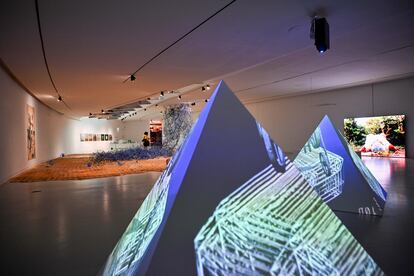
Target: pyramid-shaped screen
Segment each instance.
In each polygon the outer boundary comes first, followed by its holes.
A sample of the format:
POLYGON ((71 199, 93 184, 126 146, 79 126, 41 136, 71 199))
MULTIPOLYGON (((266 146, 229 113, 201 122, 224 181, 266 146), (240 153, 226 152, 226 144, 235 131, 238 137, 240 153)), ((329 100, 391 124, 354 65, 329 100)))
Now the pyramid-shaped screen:
POLYGON ((334 210, 352 212, 361 214, 378 215, 382 215, 384 209, 386 198, 386 192, 364 164, 359 156, 355 153, 339 131, 335 127, 327 115, 325 116, 298 155, 295 159, 294 163, 308 181, 315 189, 322 199, 334 210))
POLYGON ((272 272, 290 272, 311 271, 315 273, 336 272, 345 274, 355 272, 381 273, 380 269, 312 189, 299 172, 235 96, 222 81, 207 104, 186 140, 170 162, 166 171, 162 174, 109 257, 104 270, 104 275, 149 275, 240 274, 268 274, 272 272))

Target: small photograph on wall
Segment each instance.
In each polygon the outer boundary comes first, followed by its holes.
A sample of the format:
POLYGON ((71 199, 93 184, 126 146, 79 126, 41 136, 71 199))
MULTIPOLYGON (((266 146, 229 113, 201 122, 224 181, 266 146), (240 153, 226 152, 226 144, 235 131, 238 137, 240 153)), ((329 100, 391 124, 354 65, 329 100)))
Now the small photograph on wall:
POLYGON ((88 134, 88 141, 93 141, 93 135, 92 134, 88 134))
POLYGON ((96 134, 96 141, 101 141, 101 135, 100 134, 96 134))
POLYGON ((81 142, 85 142, 86 138, 85 134, 83 133, 81 133, 80 136, 80 140, 81 142))
POLYGON ((93 141, 97 141, 97 135, 95 134, 93 134, 93 141))
POLYGON ((105 141, 105 134, 101 134, 101 141, 105 141))
POLYGON ((33 106, 27 105, 27 144, 28 160, 32 160, 32 159, 36 158, 36 150, 35 131, 36 128, 35 123, 35 110, 33 106))
POLYGON ((108 141, 109 139, 109 135, 107 134, 105 134, 105 141, 108 141))
POLYGON ((112 141, 112 136, 113 135, 109 134, 109 141, 112 141))
POLYGON ((360 152, 362 156, 385 157, 399 157, 404 158, 406 155, 406 119, 405 115, 394 115, 390 116, 365 117, 357 118, 346 118, 344 121, 344 134, 347 140, 356 152, 360 152))

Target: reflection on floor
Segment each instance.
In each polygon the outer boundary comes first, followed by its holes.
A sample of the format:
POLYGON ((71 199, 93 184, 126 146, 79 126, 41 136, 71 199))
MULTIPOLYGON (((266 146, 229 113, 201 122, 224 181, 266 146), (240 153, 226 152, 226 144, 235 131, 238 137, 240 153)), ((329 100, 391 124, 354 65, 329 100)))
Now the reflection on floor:
POLYGON ((387 275, 412 275, 410 267, 412 262, 412 251, 414 247, 414 238, 413 240, 414 228, 414 160, 410 159, 370 157, 363 157, 364 162, 388 193, 387 200, 383 217, 366 216, 340 212, 335 212, 362 245, 374 259, 387 275))
POLYGON ((96 275, 105 263, 107 257, 124 231, 131 219, 160 174, 155 172, 89 180, 21 183, 8 183, 0 186, 0 275, 96 275))
MULTIPOLYGON (((160 173, 144 173, 144 174, 88 180, 23 183, 10 183, 0 186, 0 270, 2 275, 97 275, 103 264, 160 173)), ((365 163, 378 179, 388 193, 388 197, 383 218, 357 215, 357 214, 335 212, 387 275, 409 275, 412 258, 414 223, 414 160, 402 159, 364 158, 365 163)))

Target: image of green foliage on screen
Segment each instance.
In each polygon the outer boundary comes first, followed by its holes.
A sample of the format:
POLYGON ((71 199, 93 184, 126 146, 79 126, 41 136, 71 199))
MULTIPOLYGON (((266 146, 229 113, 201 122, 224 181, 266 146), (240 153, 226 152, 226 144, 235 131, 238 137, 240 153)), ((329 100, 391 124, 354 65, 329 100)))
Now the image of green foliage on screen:
POLYGON ((356 118, 348 118, 344 119, 344 135, 355 151, 360 153, 364 156, 389 157, 406 157, 406 151, 405 153, 406 143, 405 130, 406 120, 405 115, 391 115, 389 116, 366 117, 356 118))

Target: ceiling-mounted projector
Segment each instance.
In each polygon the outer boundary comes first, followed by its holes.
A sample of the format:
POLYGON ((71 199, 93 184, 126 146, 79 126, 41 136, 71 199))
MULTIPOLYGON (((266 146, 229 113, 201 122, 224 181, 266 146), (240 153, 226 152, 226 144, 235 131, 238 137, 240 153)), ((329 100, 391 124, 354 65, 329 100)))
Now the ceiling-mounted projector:
POLYGON ((311 32, 310 34, 311 38, 315 40, 315 44, 316 48, 320 53, 324 53, 326 51, 330 48, 329 31, 329 25, 326 19, 327 18, 321 18, 315 17, 312 22, 311 28, 311 32))

